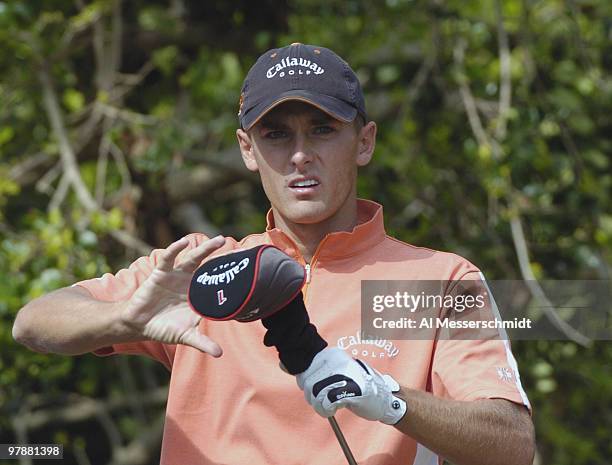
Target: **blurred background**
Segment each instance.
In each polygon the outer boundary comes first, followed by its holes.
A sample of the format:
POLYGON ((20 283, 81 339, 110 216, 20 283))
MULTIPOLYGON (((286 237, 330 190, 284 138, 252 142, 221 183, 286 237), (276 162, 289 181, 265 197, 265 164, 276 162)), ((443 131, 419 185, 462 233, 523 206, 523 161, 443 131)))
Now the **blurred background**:
MULTIPOLYGON (((240 237, 263 229, 268 202, 256 178, 242 166, 235 138, 240 87, 247 69, 264 50, 297 41, 330 47, 352 64, 364 86, 369 114, 380 126, 374 162, 361 171, 359 194, 384 204, 387 232, 412 244, 456 252, 478 265, 489 279, 610 279, 612 256, 612 118, 612 3, 605 0, 394 0, 378 1, 336 0, 248 1, 41 0, 0 2, 0 443, 63 443, 66 465, 145 465, 158 463, 168 378, 164 368, 145 358, 124 356, 101 360, 92 355, 69 357, 37 354, 15 344, 10 334, 14 315, 26 302, 54 289, 122 268, 138 257, 191 231, 240 237)), ((533 404, 538 443, 537 464, 587 465, 612 464, 612 344, 565 333, 556 341, 514 341, 513 346, 526 390, 533 404)))

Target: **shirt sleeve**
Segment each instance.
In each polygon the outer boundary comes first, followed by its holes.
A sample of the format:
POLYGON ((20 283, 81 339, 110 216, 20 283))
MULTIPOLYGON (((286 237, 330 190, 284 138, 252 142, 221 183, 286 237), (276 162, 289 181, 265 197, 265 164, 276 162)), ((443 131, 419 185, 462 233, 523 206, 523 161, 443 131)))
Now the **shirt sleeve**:
MULTIPOLYGON (((436 341, 432 364, 432 388, 434 395, 456 400, 472 400, 490 398, 500 398, 524 405, 531 411, 531 405, 522 386, 517 364, 511 350, 510 342, 504 330, 492 329, 456 329, 440 333, 436 341)), ((485 295, 482 308, 475 307, 472 311, 459 312, 452 308, 446 316, 457 321, 492 320, 500 317, 495 301, 481 272, 477 271, 470 271, 457 281, 450 284, 447 294, 455 297, 461 295, 485 295)))
MULTIPOLYGON (((158 262, 160 256, 164 249, 154 249, 150 255, 138 258, 127 268, 121 270, 114 274, 107 273, 100 277, 78 282, 73 285, 85 288, 96 300, 108 302, 127 301, 152 272, 158 262)), ((138 342, 121 343, 95 350, 94 355, 105 356, 116 354, 128 354, 145 355, 162 363, 167 369, 171 369, 177 345, 165 344, 153 341, 142 341, 138 342)), ((203 234, 195 233, 187 236, 189 243, 188 247, 176 258, 179 262, 183 254, 197 246, 208 238, 203 234)))

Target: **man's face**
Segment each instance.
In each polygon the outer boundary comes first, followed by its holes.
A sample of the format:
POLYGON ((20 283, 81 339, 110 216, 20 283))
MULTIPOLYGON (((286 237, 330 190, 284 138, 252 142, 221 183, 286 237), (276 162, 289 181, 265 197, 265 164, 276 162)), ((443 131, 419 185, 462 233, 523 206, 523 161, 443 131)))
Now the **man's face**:
POLYGON ((238 129, 237 134, 244 160, 248 169, 259 172, 264 190, 276 213, 282 215, 284 220, 298 224, 310 224, 319 223, 338 215, 343 215, 356 196, 357 167, 368 163, 373 153, 376 127, 372 121, 363 127, 337 120, 311 105, 301 102, 291 101, 279 105, 264 116, 248 133, 238 129))

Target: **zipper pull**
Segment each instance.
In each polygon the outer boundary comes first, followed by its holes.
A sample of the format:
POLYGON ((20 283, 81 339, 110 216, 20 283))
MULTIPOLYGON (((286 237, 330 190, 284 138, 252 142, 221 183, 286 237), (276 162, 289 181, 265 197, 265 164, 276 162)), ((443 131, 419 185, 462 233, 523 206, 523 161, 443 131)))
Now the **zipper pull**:
POLYGON ((310 269, 310 263, 306 263, 308 264, 305 264, 306 274, 306 284, 309 284, 310 282, 310 274, 311 276, 310 269))

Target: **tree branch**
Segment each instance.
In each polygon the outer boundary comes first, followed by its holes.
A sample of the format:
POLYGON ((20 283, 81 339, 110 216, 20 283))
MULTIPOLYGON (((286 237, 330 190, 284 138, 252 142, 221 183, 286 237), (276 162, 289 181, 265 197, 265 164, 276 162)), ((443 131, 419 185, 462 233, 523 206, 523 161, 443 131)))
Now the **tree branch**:
POLYGON ((96 175, 95 194, 96 202, 100 205, 104 205, 104 200, 106 189, 106 178, 108 162, 108 156, 110 149, 109 139, 106 135, 114 121, 106 119, 104 123, 103 130, 103 136, 100 141, 98 149, 98 157, 96 169, 96 175))
POLYGON ((122 0, 114 0, 112 8, 111 35, 111 43, 109 55, 109 64, 114 74, 119 71, 121 64, 122 38, 123 31, 122 10, 121 12, 122 4, 122 0))
POLYGON ((502 150, 496 140, 489 137, 484 128, 478 113, 474 98, 469 87, 467 77, 464 66, 464 59, 466 44, 465 40, 458 39, 453 51, 453 55, 455 63, 459 72, 459 89, 471 129, 479 144, 490 148, 494 159, 499 160, 502 154, 502 150))
POLYGON ((205 234, 209 237, 213 237, 220 233, 219 229, 205 217, 200 208, 195 202, 187 202, 177 205, 172 212, 172 218, 182 226, 184 230, 191 232, 201 232, 205 234))
POLYGON ((117 365, 125 392, 128 392, 136 400, 130 407, 133 417, 137 418, 139 422, 143 425, 147 423, 144 405, 143 405, 134 376, 133 371, 130 365, 130 357, 115 357, 115 361, 117 365))
POLYGON ((39 152, 30 156, 26 156, 24 160, 11 167, 8 174, 8 177, 19 184, 23 184, 27 181, 28 173, 42 165, 44 165, 51 160, 51 156, 45 152, 39 152))
MULTIPOLYGON (((28 444, 28 429, 23 424, 18 421, 16 416, 12 422, 13 428, 17 442, 17 443, 22 444, 28 444)), ((23 456, 19 458, 19 465, 33 465, 32 458, 27 456, 23 456)))
POLYGON ((103 136, 107 138, 111 154, 113 157, 118 170, 121 177, 121 191, 129 189, 132 183, 131 177, 125 157, 123 152, 111 139, 107 133, 103 136))
POLYGON ((117 85, 111 93, 110 98, 111 103, 119 101, 132 91, 149 73, 155 69, 155 66, 152 61, 147 61, 136 74, 120 74, 119 77, 123 85, 117 85))
MULTIPOLYGON (((534 298, 544 304, 544 314, 567 338, 587 347, 592 341, 569 325, 558 316, 548 298, 533 273, 529 259, 528 249, 519 215, 519 208, 510 193, 512 189, 512 182, 506 178, 507 190, 507 199, 512 215, 510 221, 511 231, 522 277, 534 298)), ((507 105, 509 109, 511 98, 506 92, 511 92, 509 70, 502 71, 502 86, 505 82, 506 89, 500 93, 500 120, 503 124, 499 126, 495 136, 491 137, 485 130, 480 120, 468 82, 464 67, 464 57, 466 45, 465 40, 459 38, 454 48, 453 54, 455 63, 459 72, 459 88, 471 129, 479 144, 489 146, 495 160, 499 160, 502 154, 502 150, 497 139, 499 135, 499 128, 503 127, 503 133, 505 137, 506 125, 502 112, 507 105)), ((509 60, 509 53, 507 49, 507 38, 503 30, 500 1, 496 0, 498 9, 498 30, 500 45, 500 55, 508 54, 506 59, 509 60)), ((500 56, 500 61, 505 60, 500 56)), ((510 66, 508 61, 505 66, 510 66)))
POLYGON ((60 155, 65 176, 67 176, 81 204, 89 211, 94 211, 99 208, 85 185, 80 175, 75 154, 69 140, 64 126, 59 104, 52 85, 49 70, 47 64, 43 63, 38 72, 38 76, 42 86, 44 103, 45 108, 50 121, 53 132, 58 141, 59 145, 60 155))
POLYGON ((495 2, 497 21, 499 55, 500 65, 500 83, 499 106, 495 136, 498 141, 504 141, 507 131, 507 124, 511 102, 512 91, 511 84, 511 58, 508 41, 508 36, 503 24, 503 14, 501 0, 496 0, 495 2))
POLYGON ((86 452, 85 448, 78 444, 74 446, 72 450, 78 465, 92 465, 90 460, 86 452))
POLYGON ((139 436, 138 436, 126 446, 113 450, 113 458, 109 465, 144 465, 150 462, 152 458, 152 452, 157 449, 162 440, 165 416, 162 412, 148 428, 144 428, 139 436))
MULTIPOLYGON (((64 173, 74 190, 79 202, 88 212, 103 211, 96 202, 87 188, 80 174, 75 153, 69 141, 56 94, 52 84, 48 67, 46 63, 42 62, 37 73, 42 86, 45 108, 50 121, 53 132, 59 143, 60 155, 64 173)), ((123 244, 145 254, 151 253, 152 247, 136 237, 133 237, 125 231, 114 231, 110 234, 123 244)))
POLYGON ((36 190, 37 190, 46 194, 50 194, 53 190, 51 184, 61 175, 62 171, 62 166, 61 162, 57 162, 54 166, 45 173, 38 181, 35 186, 36 190))
POLYGON ((159 119, 155 116, 142 114, 132 111, 115 107, 102 102, 96 102, 98 109, 106 116, 114 119, 119 118, 133 125, 153 125, 158 123, 159 119))
POLYGON ((47 211, 51 211, 59 208, 65 199, 70 187, 70 181, 69 177, 64 174, 61 178, 57 186, 47 207, 47 211))
MULTIPOLYGON (((14 417, 13 424, 17 433, 19 427, 27 431, 35 430, 46 427, 50 422, 75 423, 98 417, 101 413, 109 414, 114 411, 129 406, 136 401, 133 395, 128 395, 106 400, 98 400, 81 396, 77 394, 72 394, 67 397, 67 405, 45 409, 40 408, 32 411, 22 411, 14 417)), ((168 389, 166 385, 149 392, 138 394, 139 400, 146 405, 163 405, 167 401, 168 389)), ((36 396, 26 402, 33 404, 40 403, 41 399, 36 396)))
POLYGON ((533 273, 531 267, 527 245, 525 238, 523 228, 519 216, 515 212, 510 219, 512 236, 517 255, 522 276, 533 297, 542 304, 543 311, 546 316, 556 328, 560 331, 569 339, 583 346, 588 347, 591 345, 592 341, 588 338, 561 319, 555 311, 553 305, 548 298, 533 273))
POLYGON ((123 245, 138 252, 143 255, 148 255, 153 249, 153 247, 144 241, 135 236, 134 236, 123 230, 110 231, 110 235, 123 245))

